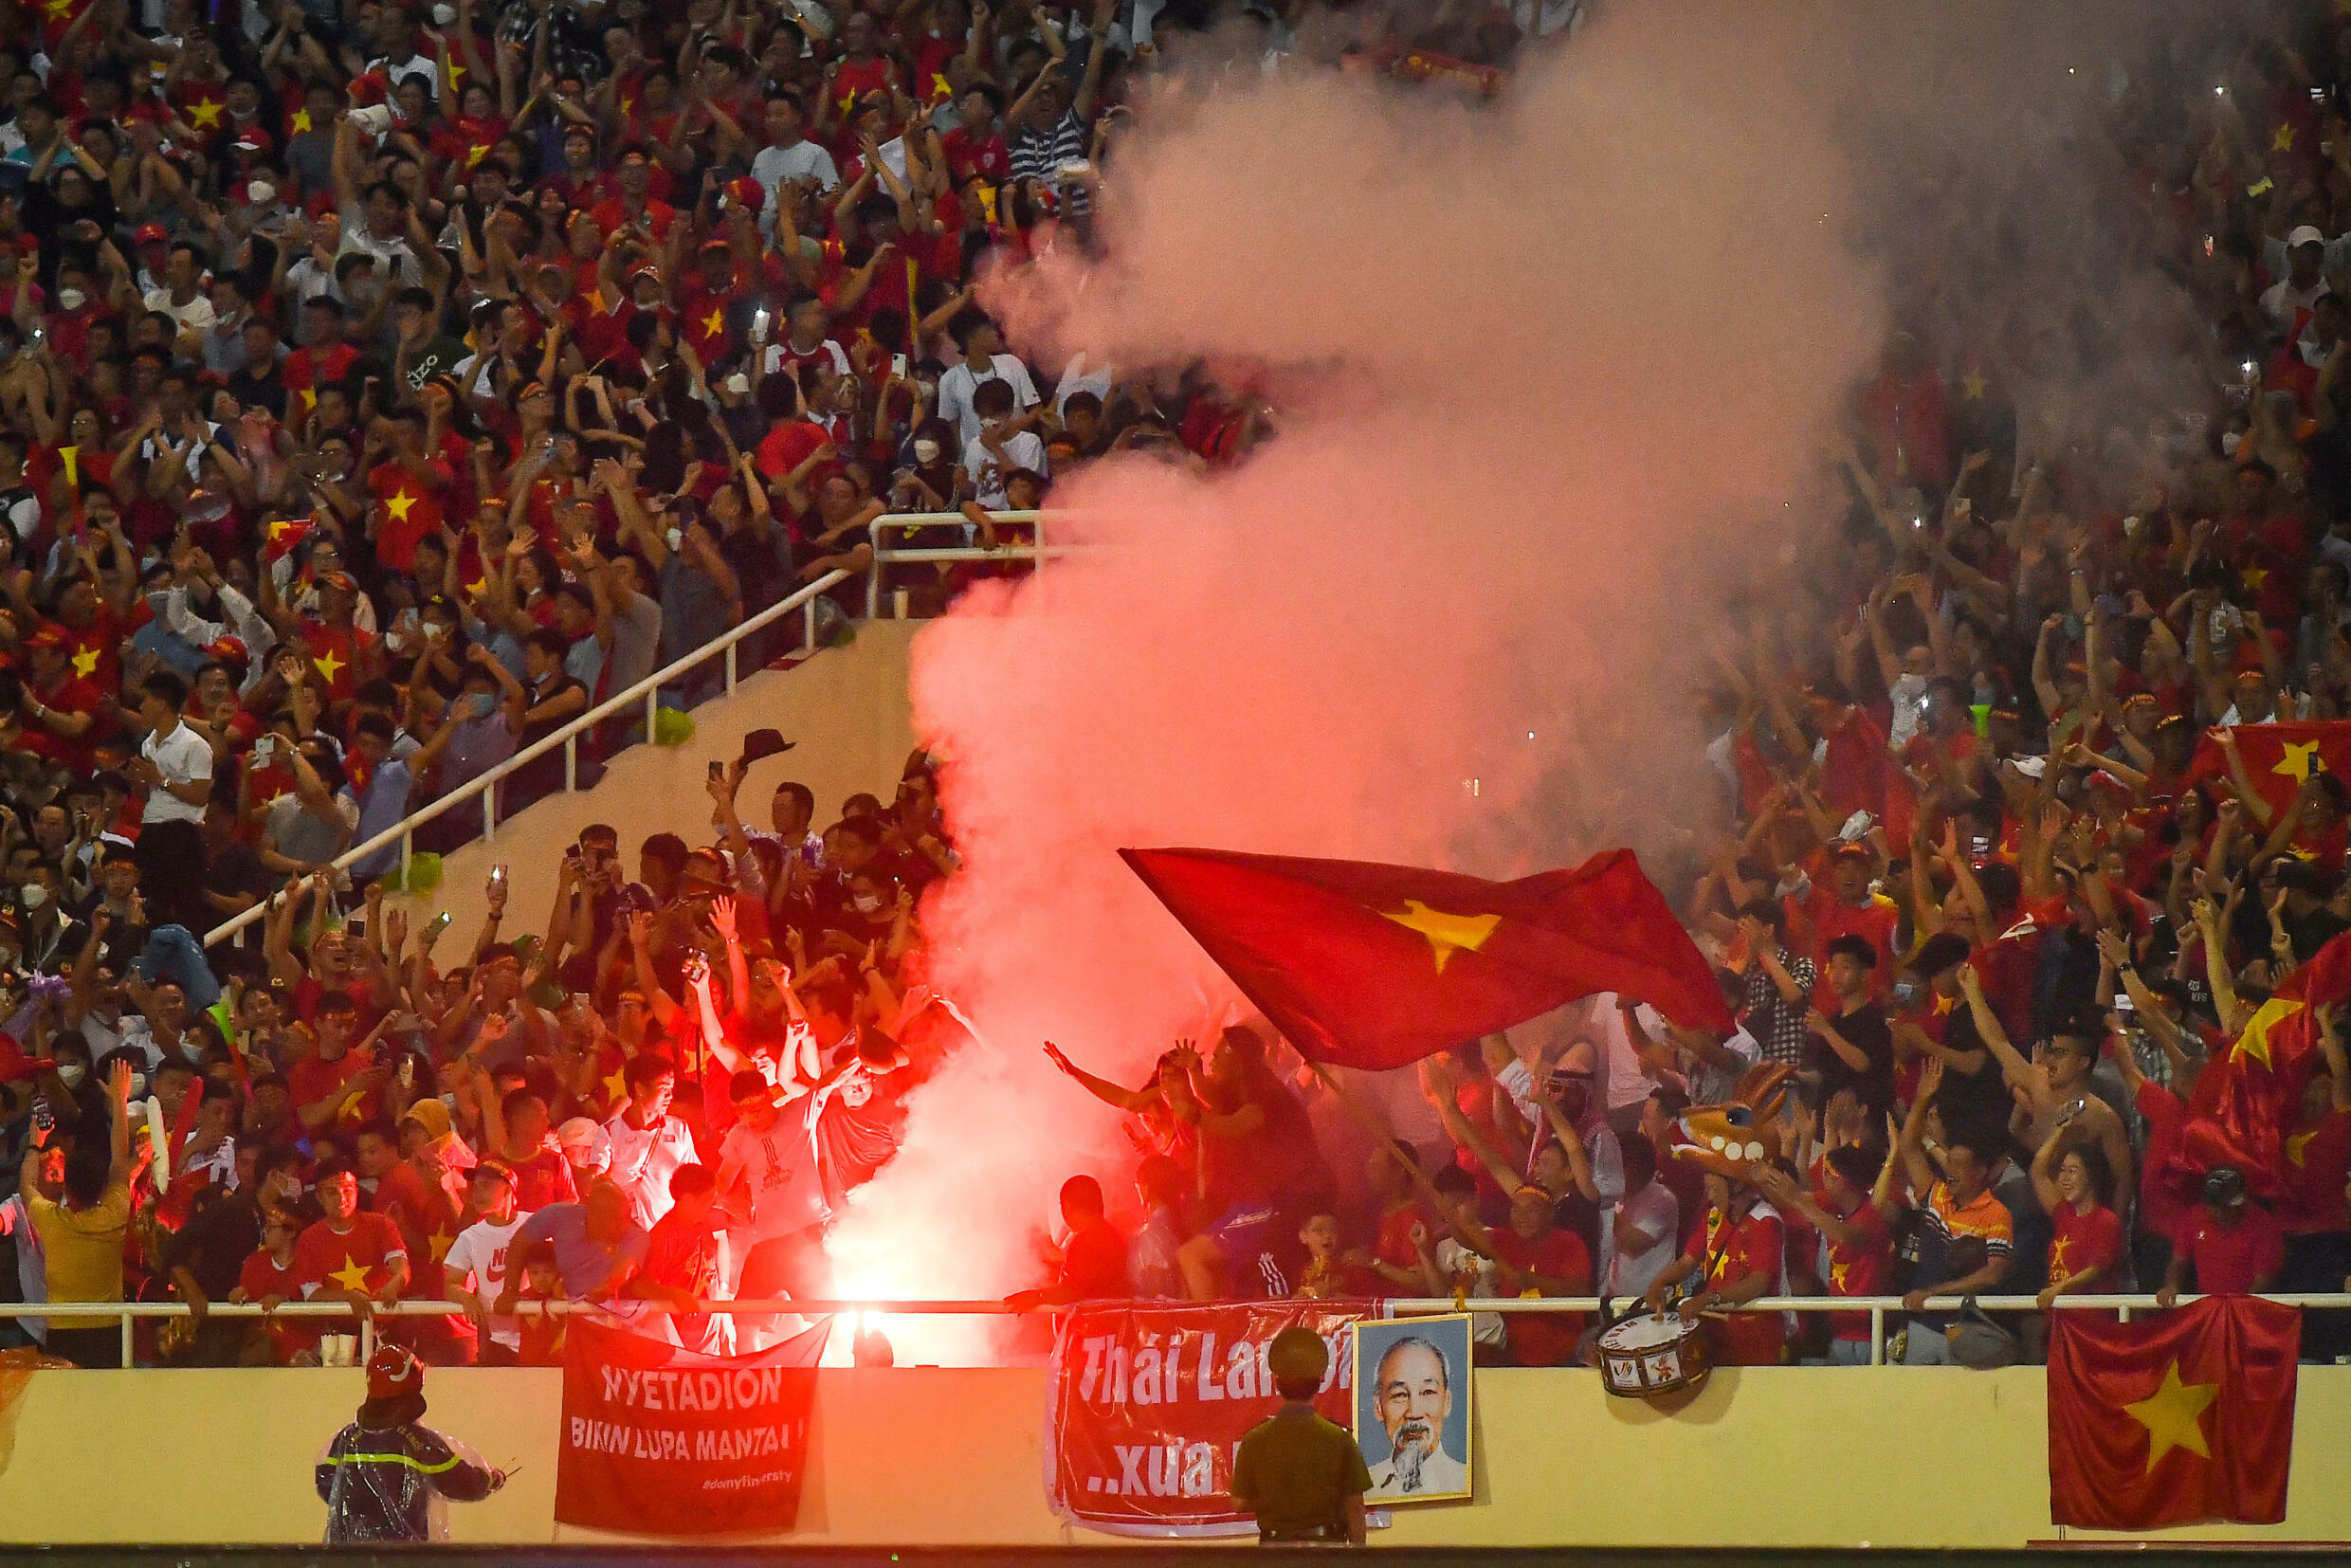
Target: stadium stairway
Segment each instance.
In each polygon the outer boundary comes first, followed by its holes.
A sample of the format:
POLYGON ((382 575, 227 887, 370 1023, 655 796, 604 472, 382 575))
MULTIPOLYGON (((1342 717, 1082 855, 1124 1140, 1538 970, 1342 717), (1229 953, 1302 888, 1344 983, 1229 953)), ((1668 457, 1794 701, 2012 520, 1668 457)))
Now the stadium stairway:
POLYGON ((397 899, 414 928, 444 908, 454 920, 437 953, 442 965, 462 962, 484 914, 486 880, 495 865, 509 866, 508 934, 541 931, 554 898, 562 852, 590 822, 617 829, 625 866, 635 876, 637 845, 654 832, 674 831, 693 846, 712 841, 712 804, 706 789, 709 764, 736 759, 747 731, 776 728, 796 749, 753 764, 738 801, 746 828, 765 829, 775 785, 793 778, 814 792, 818 827, 835 820, 846 797, 864 791, 889 802, 914 740, 907 681, 911 643, 921 623, 879 619, 858 625, 854 640, 784 665, 750 672, 732 695, 715 698, 691 710, 696 732, 680 747, 638 743, 613 757, 592 788, 548 796, 497 826, 494 833, 446 857, 442 882, 425 896, 397 899))

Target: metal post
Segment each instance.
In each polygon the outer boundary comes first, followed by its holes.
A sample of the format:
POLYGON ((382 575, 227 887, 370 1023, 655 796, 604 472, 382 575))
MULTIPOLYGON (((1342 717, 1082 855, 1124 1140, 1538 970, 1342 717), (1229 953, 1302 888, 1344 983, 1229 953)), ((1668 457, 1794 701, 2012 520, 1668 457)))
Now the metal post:
POLYGON ((646 729, 645 743, 652 743, 655 738, 656 722, 658 711, 658 687, 647 691, 646 698, 646 729))
MULTIPOLYGON (((403 830, 399 845, 399 858, 402 884, 405 889, 410 885, 410 870, 412 854, 412 830, 403 830)), ((242 939, 242 929, 239 934, 242 939)))
POLYGON ((120 1367, 124 1370, 131 1370, 134 1366, 134 1320, 130 1312, 126 1309, 121 1312, 119 1321, 120 1340, 120 1367))
POLYGON ((815 596, 811 596, 803 606, 804 633, 803 655, 812 655, 817 648, 815 596))
POLYGON ((358 1322, 358 1359, 363 1367, 372 1360, 374 1346, 374 1322, 372 1316, 360 1316, 358 1322))
POLYGON ((483 840, 486 842, 494 835, 496 829, 496 807, 495 796, 498 783, 494 780, 483 786, 482 793, 483 821, 483 840))
POLYGON ((2119 1322, 2127 1323, 2132 1321, 2132 1308, 2128 1306, 2118 1307, 2119 1322))
POLYGON ((728 642, 724 649, 724 680, 726 695, 731 696, 735 694, 738 684, 738 641, 728 642))
POLYGON ((1871 1344, 1870 1366, 1881 1366, 1885 1364, 1885 1308, 1874 1305, 1870 1309, 1870 1340, 1871 1344))
MULTIPOLYGON (((879 618, 883 555, 882 544, 877 533, 873 558, 869 564, 866 599, 866 617, 869 622, 879 618)), ((888 525, 878 521, 875 525, 876 531, 888 525)))

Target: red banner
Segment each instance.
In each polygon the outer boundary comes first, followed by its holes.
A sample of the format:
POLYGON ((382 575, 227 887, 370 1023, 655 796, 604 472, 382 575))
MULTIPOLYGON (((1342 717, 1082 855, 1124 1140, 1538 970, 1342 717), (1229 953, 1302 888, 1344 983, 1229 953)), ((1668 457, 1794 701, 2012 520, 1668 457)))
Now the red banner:
POLYGON ((1050 1506, 1071 1522, 1113 1533, 1160 1536, 1253 1534, 1255 1526, 1236 1511, 1227 1492, 1240 1438, 1281 1406, 1265 1360, 1271 1338, 1294 1324, 1312 1328, 1331 1346, 1331 1366, 1316 1406, 1341 1427, 1352 1425, 1351 1324, 1376 1311, 1369 1302, 1269 1301, 1206 1304, 1144 1304, 1090 1305, 1066 1315, 1054 1354, 1048 1431, 1047 1478, 1050 1506))
POLYGON ((829 1322, 761 1353, 731 1358, 698 1355, 656 1340, 574 1318, 568 1330, 555 1515, 564 1524, 649 1536, 698 1536, 793 1528, 803 1482, 816 1373, 829 1322))

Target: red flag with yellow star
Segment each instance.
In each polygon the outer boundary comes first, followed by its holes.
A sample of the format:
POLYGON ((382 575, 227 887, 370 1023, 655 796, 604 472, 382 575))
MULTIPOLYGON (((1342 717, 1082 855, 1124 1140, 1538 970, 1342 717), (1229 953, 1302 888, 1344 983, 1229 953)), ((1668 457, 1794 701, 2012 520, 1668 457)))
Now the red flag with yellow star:
POLYGON ((2301 1096, 2317 1064, 2321 1009, 2351 999, 2351 932, 2331 939, 2305 964, 2294 970, 2252 1016, 2242 1032, 2207 1065, 2196 1085, 2178 1153, 2169 1173, 2157 1173, 2189 1198, 2205 1172, 2223 1165, 2241 1170, 2255 1195, 2268 1199, 2283 1195, 2287 1180, 2285 1135, 2298 1121, 2301 1096))
POLYGON ((2060 1526, 2140 1531, 2217 1519, 2263 1524, 2285 1518, 2300 1340, 2300 1310, 2249 1296, 2206 1297, 2181 1310, 2140 1316, 2127 1324, 2101 1312, 2052 1313, 2047 1384, 2051 1518, 2060 1526))
POLYGON ((1611 992, 1649 1003, 1677 1024, 1728 1033, 1734 1025, 1711 969, 1629 849, 1611 850, 1579 866, 1500 884, 1449 872, 1354 862, 1285 858, 1192 848, 1122 849, 1121 856, 1240 989, 1308 1060, 1379 1069, 1399 1067, 1596 993, 1611 992))
MULTIPOLYGON (((2332 773, 2351 785, 2351 720, 2236 725, 2233 732, 2252 788, 2278 812, 2289 807, 2301 783, 2313 773, 2332 773)), ((2187 782, 2213 781, 2224 786, 2230 776, 2224 751, 2208 732, 2199 741, 2186 775, 2187 782)))

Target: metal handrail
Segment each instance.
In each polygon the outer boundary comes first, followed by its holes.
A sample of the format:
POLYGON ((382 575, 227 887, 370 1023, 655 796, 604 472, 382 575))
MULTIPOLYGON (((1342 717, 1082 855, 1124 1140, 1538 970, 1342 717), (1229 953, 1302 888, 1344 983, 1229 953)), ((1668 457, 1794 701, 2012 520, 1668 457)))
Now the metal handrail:
MULTIPOLYGON (((890 1301, 841 1299, 699 1300, 686 1304, 631 1300, 630 1316, 762 1314, 892 1316, 1014 1316, 1065 1313, 1100 1303, 1044 1304, 1032 1308, 986 1298, 890 1301)), ((0 1319, 117 1319, 120 1324, 122 1368, 133 1367, 134 1324, 140 1320, 186 1318, 193 1311, 183 1302, 0 1304, 0 1319)), ((1584 1296, 1524 1298, 1376 1298, 1388 1316, 1414 1316, 1469 1311, 1509 1314, 1594 1313, 1603 1308, 1602 1298, 1584 1296)), ((1903 1296, 1765 1298, 1709 1309, 1713 1312, 1870 1313, 1872 1365, 1883 1364, 1885 1314, 1909 1310, 1903 1296)), ((272 1310, 257 1303, 209 1304, 206 1317, 324 1319, 359 1317, 358 1310, 345 1301, 288 1301, 272 1310)), ((2131 1312, 2163 1310, 2153 1293, 2062 1294, 2050 1303, 2053 1310, 2115 1310, 2127 1322, 2131 1312)), ((456 1303, 416 1300, 375 1305, 358 1324, 363 1348, 371 1344, 375 1317, 464 1317, 469 1309, 456 1303)), ((609 1313, 605 1304, 562 1300, 528 1300, 494 1316, 562 1316, 609 1313)), ((2258 1292, 2257 1299, 2303 1308, 2351 1309, 2351 1292, 2258 1292)), ((2036 1295, 1972 1297, 1977 1307, 1989 1311, 2042 1311, 2036 1295)), ((1963 1297, 1930 1296, 1923 1310, 1948 1312, 1962 1306, 1963 1297)), ((2197 1293, 2180 1293, 2175 1306, 2204 1299, 2197 1293)))
MULTIPOLYGON (((797 609, 805 612, 803 653, 815 651, 815 600, 829 590, 851 579, 852 573, 836 569, 611 697, 455 791, 447 792, 398 822, 337 855, 331 864, 339 871, 396 843, 404 876, 411 857, 411 836, 415 829, 477 797, 483 811, 483 838, 493 834, 496 825, 495 791, 504 778, 560 746, 565 754, 565 791, 576 788, 578 737, 642 700, 648 740, 653 733, 660 687, 713 657, 725 656, 725 691, 731 696, 738 684, 737 645, 797 609)), ((265 914, 266 899, 210 930, 202 939, 207 947, 236 936, 265 914)))
POLYGON ((1011 559, 1037 560, 1075 553, 1071 547, 1047 547, 1045 540, 1045 513, 1038 510, 1013 510, 987 513, 991 521, 1011 525, 1032 525, 1035 535, 1034 543, 1000 546, 993 551, 972 546, 892 550, 886 547, 884 533, 912 531, 919 528, 957 526, 964 520, 958 511, 929 513, 886 513, 870 523, 873 556, 867 572, 866 618, 879 619, 884 568, 890 565, 933 562, 976 563, 1011 559))

